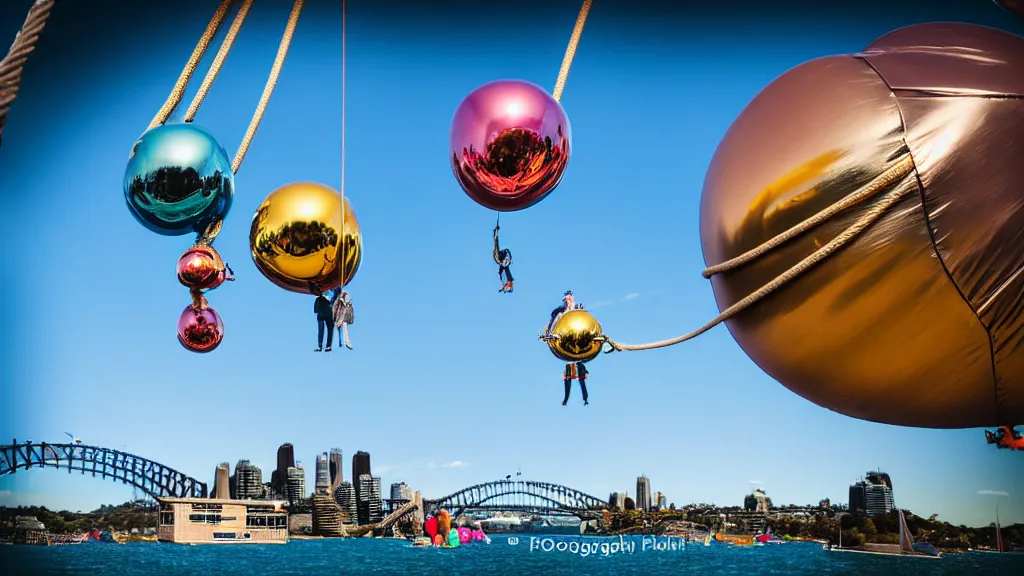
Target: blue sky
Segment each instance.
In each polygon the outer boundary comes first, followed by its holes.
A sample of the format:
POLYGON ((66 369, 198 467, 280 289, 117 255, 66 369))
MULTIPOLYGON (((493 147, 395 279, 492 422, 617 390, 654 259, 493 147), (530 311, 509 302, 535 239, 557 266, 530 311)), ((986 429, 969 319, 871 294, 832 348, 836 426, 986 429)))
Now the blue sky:
MULTIPOLYGON (((227 338, 214 354, 186 353, 175 340, 175 321, 189 299, 172 270, 191 238, 156 236, 134 221, 124 204, 121 182, 129 150, 165 98, 216 2, 160 8, 152 21, 175 21, 174 30, 97 24, 87 32, 108 44, 86 43, 69 5, 59 6, 27 73, 0 150, 1 232, 7 250, 1 288, 23 318, 3 331, 3 414, 0 437, 62 442, 65 429, 96 445, 125 449, 212 482, 215 464, 247 457, 270 474, 278 444, 291 441, 308 470, 321 450, 368 451, 385 485, 403 480, 432 498, 521 469, 527 478, 565 484, 605 498, 611 490, 635 492, 635 477, 643 472, 676 505, 697 501, 737 504, 756 482, 777 502, 846 501, 848 484, 877 466, 893 475, 898 505, 960 523, 988 524, 998 505, 1003 522, 1024 521, 1024 458, 985 445, 981 430, 939 431, 879 425, 835 414, 795 395, 757 369, 722 326, 690 343, 660 351, 603 356, 591 364, 591 406, 583 407, 576 388, 568 407, 561 407, 561 366, 534 337, 564 290, 570 289, 620 341, 647 341, 684 333, 717 314, 700 247, 697 211, 704 172, 721 136, 752 96, 786 69, 818 56, 855 51, 896 26, 928 20, 966 20, 1021 32, 1022 27, 989 2, 968 2, 940 13, 888 12, 870 20, 851 7, 762 26, 744 21, 685 19, 672 29, 614 17, 595 4, 563 100, 574 130, 573 155, 562 185, 539 206, 502 217, 502 239, 514 252, 515 294, 499 295, 490 237, 494 214, 474 204, 457 188, 446 157, 449 122, 458 102, 480 83, 514 77, 552 86, 577 8, 575 2, 560 3, 543 14, 512 14, 499 26, 440 24, 432 26, 390 25, 353 2, 349 20, 347 192, 366 236, 364 264, 350 287, 356 310, 352 351, 313 355, 316 332, 311 299, 277 289, 259 274, 248 255, 247 236, 252 213, 270 190, 296 180, 340 183, 340 10, 332 3, 311 3, 304 12, 277 90, 236 182, 235 204, 216 245, 239 279, 208 295, 226 322, 227 338), (568 253, 560 237, 592 238, 568 253), (72 54, 50 43, 57 35, 78 46, 72 54), (736 443, 736 426, 748 434, 736 443)), ((289 8, 283 2, 257 2, 198 119, 233 155, 263 88, 289 8)), ((131 487, 52 471, 31 471, 0 478, 0 504, 34 503, 84 510, 131 498, 131 487)), ((10 37, 23 16, 22 2, 0 8, 0 37, 10 37)))

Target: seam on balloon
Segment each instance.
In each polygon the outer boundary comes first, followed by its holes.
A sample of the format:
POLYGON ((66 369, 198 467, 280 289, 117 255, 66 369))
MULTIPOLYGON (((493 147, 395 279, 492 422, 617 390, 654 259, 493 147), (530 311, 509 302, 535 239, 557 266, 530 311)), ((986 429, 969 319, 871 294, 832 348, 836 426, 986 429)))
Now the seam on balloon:
POLYGON ((913 167, 913 174, 918 186, 918 190, 921 202, 922 212, 927 233, 937 260, 947 279, 967 306, 983 328, 987 338, 991 373, 995 418, 1000 419, 999 388, 995 364, 994 342, 989 328, 981 318, 978 312, 956 282, 953 277, 941 253, 928 212, 925 193, 925 188, 920 176, 913 151, 906 139, 907 127, 904 114, 899 100, 895 98, 895 89, 889 84, 881 73, 868 59, 861 56, 856 56, 874 71, 878 78, 892 91, 904 136, 903 141, 913 167))

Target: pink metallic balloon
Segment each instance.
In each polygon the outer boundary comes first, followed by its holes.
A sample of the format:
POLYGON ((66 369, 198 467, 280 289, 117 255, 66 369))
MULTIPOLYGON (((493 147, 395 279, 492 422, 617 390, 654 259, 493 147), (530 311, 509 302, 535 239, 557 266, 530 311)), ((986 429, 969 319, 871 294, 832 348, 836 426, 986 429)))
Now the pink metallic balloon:
POLYGON ((190 304, 183 311, 178 321, 177 330, 179 342, 187 349, 193 352, 200 353, 210 352, 217 348, 224 338, 224 325, 220 316, 213 308, 208 306, 198 311, 190 304))
POLYGON ((532 83, 516 80, 503 80, 489 83, 475 90, 462 101, 455 113, 450 134, 450 156, 454 173, 464 191, 476 202, 493 210, 509 212, 525 209, 543 200, 561 181, 570 156, 571 132, 567 115, 559 103, 544 89, 532 83))
POLYGON ((190 248, 183 253, 177 264, 177 276, 180 283, 189 288, 197 288, 203 290, 212 289, 221 285, 226 280, 226 267, 221 257, 213 247, 205 245, 198 245, 190 248))

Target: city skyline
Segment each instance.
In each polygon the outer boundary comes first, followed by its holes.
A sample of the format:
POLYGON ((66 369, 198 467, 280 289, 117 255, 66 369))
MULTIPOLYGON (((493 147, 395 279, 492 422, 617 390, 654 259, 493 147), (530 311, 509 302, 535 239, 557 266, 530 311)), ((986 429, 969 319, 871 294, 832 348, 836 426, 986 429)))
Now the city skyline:
MULTIPOLYGON (((789 67, 829 54, 856 52, 895 27, 930 20, 960 20, 1021 32, 1023 26, 990 2, 871 11, 853 4, 809 8, 802 20, 764 26, 695 20, 666 27, 640 20, 616 20, 596 4, 562 101, 573 128, 572 152, 565 178, 547 199, 529 210, 501 216, 501 240, 514 252, 515 293, 500 295, 491 237, 496 215, 468 200, 453 178, 446 150, 451 118, 461 99, 482 83, 516 77, 551 88, 578 4, 508 11, 503 20, 532 39, 493 34, 489 11, 432 27, 410 26, 374 15, 366 3, 349 6, 346 190, 366 239, 363 265, 349 288, 358 321, 350 327, 353 348, 317 355, 312 299, 283 291, 262 278, 249 255, 248 232, 255 209, 274 188, 300 180, 340 187, 340 7, 331 2, 306 6, 274 96, 237 178, 234 204, 215 245, 237 277, 206 296, 227 324, 224 343, 210 355, 188 354, 175 340, 175 321, 190 299, 172 270, 193 238, 156 236, 138 224, 125 207, 121 185, 130 149, 166 97, 214 8, 209 1, 185 0, 178 6, 68 4, 48 22, 46 35, 76 43, 73 54, 42 41, 32 56, 0 150, 0 190, 13 191, 0 214, 0 232, 11 251, 0 289, 33 319, 1 334, 3 398, 13 407, 0 422, 0 438, 60 442, 68 429, 88 444, 121 449, 165 464, 213 485, 215 465, 247 458, 267 477, 279 468, 275 450, 290 441, 312 487, 317 455, 340 445, 348 459, 360 449, 372 454, 383 487, 400 480, 431 498, 523 470, 523 478, 566 485, 603 499, 612 491, 633 493, 640 472, 677 507, 694 501, 739 506, 752 485, 764 485, 777 503, 847 502, 850 482, 879 465, 897 481, 899 507, 959 524, 988 525, 998 505, 1004 523, 1024 522, 1024 457, 986 445, 982 430, 928 430, 875 424, 837 414, 796 395, 761 371, 722 326, 670 350, 603 355, 589 364, 589 407, 576 396, 563 408, 562 368, 535 336, 567 288, 621 342, 640 342, 676 336, 719 314, 703 269, 697 214, 705 172, 720 138, 750 99, 789 67), (564 249, 564 235, 591 234, 577 251, 564 249), (94 12, 90 31, 76 30, 76 16, 94 12)), ((233 155, 266 80, 288 6, 257 1, 197 119, 233 155)), ((0 502, 85 510, 129 499, 131 487, 51 470, 31 470, 0 478, 0 502)), ((19 6, 0 6, 1 35, 11 37, 25 15, 19 6)), ((199 84, 198 77, 188 91, 179 119, 199 84)), ((344 480, 357 484, 343 460, 344 480)))

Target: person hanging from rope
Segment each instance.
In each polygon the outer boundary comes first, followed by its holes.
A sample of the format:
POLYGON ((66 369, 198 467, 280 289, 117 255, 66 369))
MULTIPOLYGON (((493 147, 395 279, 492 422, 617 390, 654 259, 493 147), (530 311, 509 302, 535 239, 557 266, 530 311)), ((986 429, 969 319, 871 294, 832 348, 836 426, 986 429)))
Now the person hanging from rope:
POLYGON ((583 362, 571 362, 566 364, 564 372, 564 398, 561 406, 566 406, 570 396, 572 385, 572 380, 578 379, 580 386, 585 407, 589 405, 587 388, 585 382, 588 376, 588 370, 583 362))
POLYGON ((500 248, 499 237, 498 233, 501 225, 497 225, 493 230, 493 238, 494 242, 493 249, 493 258, 499 267, 498 271, 499 279, 503 282, 503 286, 498 291, 502 293, 510 293, 513 291, 514 279, 510 271, 510 267, 512 260, 510 250, 500 248))
POLYGON ((575 309, 582 309, 582 304, 577 305, 572 291, 568 290, 564 293, 561 305, 553 310, 551 313, 549 322, 542 337, 543 340, 552 340, 557 338, 557 335, 551 333, 553 327, 559 318, 565 313, 575 309))
POLYGON ((339 287, 331 301, 334 324, 338 330, 339 348, 342 343, 350 350, 352 350, 349 337, 348 326, 354 323, 354 308, 348 292, 343 290, 339 287))
POLYGON ((318 330, 318 347, 313 351, 318 352, 326 351, 331 353, 333 341, 333 314, 330 300, 324 294, 318 285, 314 282, 309 282, 311 292, 319 295, 315 299, 313 311, 317 318, 318 330), (325 331, 326 329, 327 342, 326 349, 323 347, 325 331))
POLYGON ((1012 426, 1002 426, 995 432, 985 430, 986 439, 989 444, 996 444, 998 449, 1024 450, 1024 438, 1021 433, 1017 431, 1012 426))

